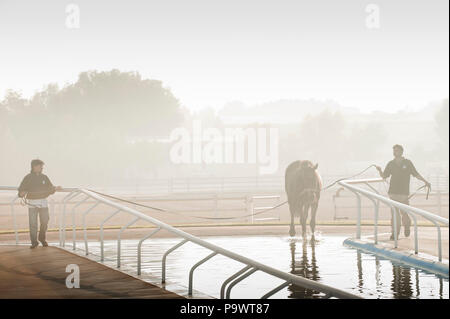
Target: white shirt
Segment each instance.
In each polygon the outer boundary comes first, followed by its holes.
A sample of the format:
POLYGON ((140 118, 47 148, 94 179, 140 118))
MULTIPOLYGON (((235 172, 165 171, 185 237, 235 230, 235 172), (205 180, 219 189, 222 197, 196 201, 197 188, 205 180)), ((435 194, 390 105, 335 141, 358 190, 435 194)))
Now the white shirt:
POLYGON ((28 206, 33 207, 46 208, 48 207, 48 203, 47 199, 27 199, 27 203, 31 205, 28 206))

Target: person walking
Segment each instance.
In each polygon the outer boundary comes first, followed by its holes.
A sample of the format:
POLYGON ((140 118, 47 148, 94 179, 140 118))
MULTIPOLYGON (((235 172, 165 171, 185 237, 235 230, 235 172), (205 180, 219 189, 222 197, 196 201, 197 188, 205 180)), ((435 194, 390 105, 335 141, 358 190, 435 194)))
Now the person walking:
POLYGON ((47 197, 62 189, 60 186, 54 186, 46 175, 42 174, 44 164, 43 160, 35 159, 31 161, 31 172, 23 178, 18 190, 18 196, 23 199, 28 206, 30 236, 32 249, 38 247, 38 239, 44 247, 48 246, 46 239, 46 232, 48 227, 49 215, 47 197), (40 220, 39 237, 37 233, 38 227, 38 215, 40 220))
MULTIPOLYGON (((397 144, 393 146, 393 153, 394 159, 389 162, 384 170, 384 172, 380 166, 376 166, 376 167, 381 177, 385 179, 390 177, 388 196, 393 200, 404 204, 409 205, 410 183, 410 177, 411 175, 424 182, 427 187, 431 187, 431 184, 420 175, 413 164, 412 161, 403 157, 404 150, 403 146, 397 144)), ((411 219, 406 212, 395 209, 395 213, 393 212, 391 220, 392 231, 391 240, 394 240, 394 214, 396 219, 396 229, 397 239, 400 232, 402 223, 404 226, 404 234, 407 238, 410 234, 411 219), (402 222, 400 220, 400 213, 402 218, 402 222)))

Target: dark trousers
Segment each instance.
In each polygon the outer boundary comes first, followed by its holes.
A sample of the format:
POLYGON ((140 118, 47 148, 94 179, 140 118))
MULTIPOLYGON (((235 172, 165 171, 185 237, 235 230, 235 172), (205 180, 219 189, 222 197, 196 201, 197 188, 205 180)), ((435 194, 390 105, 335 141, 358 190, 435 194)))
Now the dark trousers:
MULTIPOLYGON (((406 227, 410 227, 411 223, 411 220, 408 214, 400 209, 394 208, 392 211, 391 218, 392 234, 394 234, 394 218, 396 218, 396 226, 397 236, 399 236, 402 224, 406 227), (401 218, 400 220, 400 216, 401 214, 401 218)), ((406 195, 388 194, 391 199, 404 204, 409 205, 409 200, 408 195, 406 195)))
POLYGON ((46 242, 46 232, 48 227, 49 217, 49 212, 48 208, 41 208, 29 207, 29 220, 30 238, 32 244, 38 244, 38 238, 40 242, 46 242), (38 226, 38 215, 40 223, 39 234, 39 238, 37 234, 38 226))

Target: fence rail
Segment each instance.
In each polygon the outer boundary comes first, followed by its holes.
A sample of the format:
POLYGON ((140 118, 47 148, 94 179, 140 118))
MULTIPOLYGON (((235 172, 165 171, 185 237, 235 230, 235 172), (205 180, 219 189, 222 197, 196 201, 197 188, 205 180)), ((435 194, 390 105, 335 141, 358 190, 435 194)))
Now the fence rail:
MULTIPOLYGON (((284 192, 285 183, 283 174, 276 176, 257 176, 235 177, 206 177, 145 179, 141 179, 134 181, 121 180, 111 181, 109 185, 119 185, 121 186, 100 187, 100 185, 95 185, 95 189, 108 193, 124 193, 134 194, 147 193, 160 195, 186 193, 200 193, 209 192, 213 193, 236 192, 248 192, 252 193, 261 191, 264 192, 284 192)), ((433 186, 433 190, 438 190, 445 192, 449 192, 449 176, 429 174, 425 177, 430 181, 433 186)), ((321 176, 325 185, 330 183, 335 180, 342 179, 351 174, 346 175, 342 174, 326 174, 321 176)), ((412 187, 416 187, 416 181, 412 181, 412 187)))
MULTIPOLYGON (((189 281, 188 294, 192 295, 194 280, 194 270, 218 254, 244 264, 244 268, 224 281, 221 287, 221 298, 230 298, 231 289, 244 279, 258 271, 268 274, 283 280, 283 283, 265 294, 262 298, 268 298, 288 285, 295 285, 323 293, 325 298, 335 297, 340 298, 352 298, 357 299, 361 297, 342 290, 282 271, 276 269, 225 249, 171 226, 131 208, 111 200, 85 189, 63 189, 68 194, 64 197, 59 220, 59 245, 65 248, 67 237, 67 201, 78 199, 78 203, 71 208, 72 249, 76 250, 77 238, 77 232, 75 220, 76 208, 91 198, 96 202, 82 213, 84 250, 87 256, 89 252, 89 244, 87 237, 86 217, 96 205, 102 204, 114 209, 109 216, 101 222, 100 227, 101 260, 104 261, 104 224, 119 213, 131 215, 133 219, 121 228, 118 234, 116 256, 118 269, 121 265, 121 238, 124 231, 139 220, 145 221, 156 227, 140 240, 136 250, 137 264, 137 274, 141 275, 142 256, 141 252, 144 242, 149 239, 160 230, 165 230, 182 239, 179 243, 165 252, 162 261, 162 277, 161 282, 165 284, 166 276, 166 264, 168 255, 189 241, 211 251, 210 255, 196 263, 189 271, 189 281)), ((16 187, 0 187, 0 190, 18 191, 16 187)))

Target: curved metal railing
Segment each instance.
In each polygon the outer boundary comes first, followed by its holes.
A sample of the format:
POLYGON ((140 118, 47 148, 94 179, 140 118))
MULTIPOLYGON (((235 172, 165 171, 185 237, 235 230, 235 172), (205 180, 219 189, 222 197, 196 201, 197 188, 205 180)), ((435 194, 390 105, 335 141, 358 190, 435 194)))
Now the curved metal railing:
MULTIPOLYGON (((115 209, 110 215, 101 222, 100 227, 101 261, 104 261, 104 240, 103 236, 104 224, 114 216, 120 213, 131 214, 134 218, 120 229, 117 238, 117 268, 121 267, 121 236, 124 231, 139 220, 143 220, 155 226, 147 235, 140 239, 137 249, 137 274, 140 275, 142 262, 141 253, 143 242, 161 230, 165 230, 182 239, 179 243, 167 250, 164 254, 162 260, 162 275, 161 282, 165 284, 166 276, 166 262, 169 254, 188 242, 194 243, 211 251, 211 254, 197 262, 189 271, 189 279, 188 294, 192 296, 195 269, 216 255, 222 255, 243 264, 244 268, 226 279, 221 286, 221 298, 230 298, 231 289, 244 279, 258 271, 268 274, 283 280, 283 283, 265 294, 262 298, 267 298, 289 285, 294 285, 320 292, 325 294, 324 298, 334 297, 359 299, 361 297, 345 291, 276 269, 218 246, 171 226, 131 208, 112 201, 100 195, 85 189, 76 189, 72 188, 61 190, 68 193, 63 200, 63 208, 60 212, 59 225, 59 245, 65 248, 67 227, 66 228, 67 201, 82 196, 81 200, 71 208, 72 234, 72 249, 76 250, 76 236, 77 232, 75 220, 76 208, 90 199, 94 199, 95 203, 82 213, 85 253, 89 255, 89 248, 87 237, 86 216, 100 203, 115 209)), ((0 190, 18 190, 14 187, 0 187, 0 190)))
MULTIPOLYGON (((383 203, 390 207, 393 215, 397 209, 407 213, 412 219, 414 223, 414 246, 415 254, 419 253, 417 216, 424 218, 434 224, 437 229, 438 239, 438 255, 439 261, 442 261, 442 248, 441 225, 449 226, 449 220, 421 209, 404 204, 383 196, 373 187, 369 184, 385 181, 381 178, 374 178, 370 179, 346 180, 338 182, 340 185, 355 194, 357 201, 357 229, 356 238, 361 239, 361 196, 368 198, 374 205, 374 241, 376 245, 378 242, 378 216, 380 203, 383 203), (355 186, 357 184, 363 184, 369 187, 371 191, 355 186)), ((393 218, 394 247, 398 249, 397 218, 393 218)))

